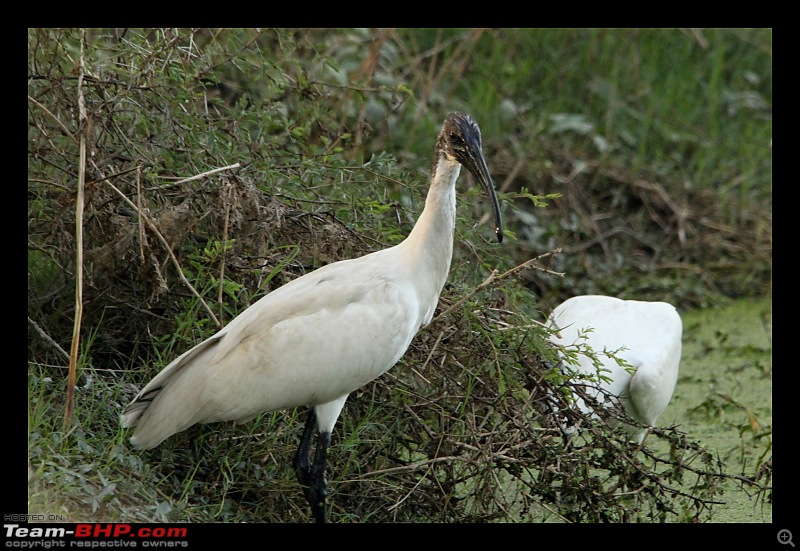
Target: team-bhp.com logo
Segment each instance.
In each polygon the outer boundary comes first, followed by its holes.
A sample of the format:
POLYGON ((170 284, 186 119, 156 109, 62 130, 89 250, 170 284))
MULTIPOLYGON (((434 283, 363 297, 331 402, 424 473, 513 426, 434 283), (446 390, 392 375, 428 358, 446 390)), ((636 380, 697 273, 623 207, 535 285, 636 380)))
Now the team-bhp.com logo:
POLYGON ((32 548, 36 547, 46 549, 54 547, 130 547, 163 548, 188 547, 188 531, 187 527, 138 526, 129 524, 81 523, 70 526, 56 526, 52 525, 38 526, 7 523, 3 525, 6 538, 6 547, 32 548))

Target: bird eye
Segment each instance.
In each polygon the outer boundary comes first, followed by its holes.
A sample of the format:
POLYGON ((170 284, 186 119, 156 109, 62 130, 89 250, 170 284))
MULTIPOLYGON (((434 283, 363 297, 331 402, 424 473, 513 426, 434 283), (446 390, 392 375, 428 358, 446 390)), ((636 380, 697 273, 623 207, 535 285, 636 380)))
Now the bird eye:
POLYGON ((463 148, 465 143, 461 135, 455 132, 451 132, 450 137, 451 143, 453 147, 462 148, 463 148))

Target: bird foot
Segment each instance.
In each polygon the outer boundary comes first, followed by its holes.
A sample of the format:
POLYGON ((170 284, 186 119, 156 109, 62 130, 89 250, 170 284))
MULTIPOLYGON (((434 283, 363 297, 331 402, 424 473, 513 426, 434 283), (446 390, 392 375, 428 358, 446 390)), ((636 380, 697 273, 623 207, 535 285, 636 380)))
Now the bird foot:
POLYGON ((310 468, 306 467, 299 467, 296 471, 298 479, 303 488, 304 494, 311 509, 313 515, 317 523, 326 523, 326 518, 327 482, 322 471, 313 467, 310 468))

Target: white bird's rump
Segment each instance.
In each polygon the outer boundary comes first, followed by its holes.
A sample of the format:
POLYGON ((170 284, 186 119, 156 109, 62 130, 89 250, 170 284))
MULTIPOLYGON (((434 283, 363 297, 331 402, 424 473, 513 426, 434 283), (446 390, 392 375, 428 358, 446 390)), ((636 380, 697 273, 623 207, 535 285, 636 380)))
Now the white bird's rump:
MULTIPOLYGON (((645 425, 652 426, 667 407, 676 385, 681 354, 682 322, 674 306, 667 303, 626 300, 601 295, 588 295, 569 298, 553 310, 548 321, 550 326, 558 329, 558 333, 551 335, 550 341, 559 346, 590 346, 595 356, 603 365, 599 375, 611 379, 600 382, 599 387, 617 397, 629 416, 645 425), (622 359, 631 366, 631 373, 612 356, 622 359)), ((569 364, 565 368, 588 374, 598 374, 597 368, 587 355, 578 352, 576 364, 569 364)), ((636 427, 626 427, 633 441, 641 443, 647 430, 636 427)), ((602 401, 602 390, 586 388, 589 395, 602 401)), ((592 410, 578 398, 577 406, 587 414, 592 410)))
POLYGON ((125 411, 122 425, 136 428, 131 443, 140 448, 152 448, 170 436, 194 424, 221 421, 246 421, 266 411, 303 405, 319 405, 341 398, 387 371, 400 359, 420 325, 430 320, 422 319, 418 300, 406 274, 390 274, 375 268, 391 261, 390 249, 359 258, 334 263, 284 285, 260 299, 215 335, 182 355, 155 377, 138 395, 147 398, 125 411), (294 356, 285 352, 296 350, 294 356))

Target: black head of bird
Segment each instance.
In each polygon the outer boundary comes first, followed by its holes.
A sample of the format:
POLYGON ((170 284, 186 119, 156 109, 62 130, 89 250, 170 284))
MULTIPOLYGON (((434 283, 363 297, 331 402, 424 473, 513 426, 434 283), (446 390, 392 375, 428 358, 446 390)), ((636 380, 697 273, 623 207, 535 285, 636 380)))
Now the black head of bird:
POLYGON ((495 220, 495 232, 499 243, 503 241, 503 232, 501 212, 494 185, 483 155, 481 132, 477 123, 470 115, 460 112, 453 112, 446 117, 437 140, 433 162, 433 172, 435 173, 439 155, 445 155, 449 158, 458 162, 472 174, 492 200, 495 220))

